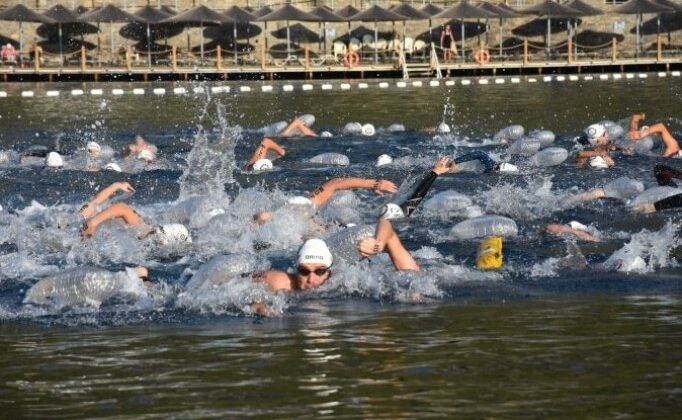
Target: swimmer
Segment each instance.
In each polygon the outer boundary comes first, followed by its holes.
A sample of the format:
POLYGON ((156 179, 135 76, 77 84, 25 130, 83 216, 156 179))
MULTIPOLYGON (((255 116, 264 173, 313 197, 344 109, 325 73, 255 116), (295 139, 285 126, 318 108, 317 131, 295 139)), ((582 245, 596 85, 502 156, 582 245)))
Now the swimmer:
POLYGON ((91 141, 87 143, 86 147, 86 151, 89 157, 93 159, 97 159, 100 158, 102 148, 101 147, 97 142, 91 141))
POLYGON ((249 161, 245 164, 244 168, 245 172, 253 169, 258 170, 272 169, 272 161, 267 158, 268 152, 272 150, 281 157, 284 157, 286 153, 284 149, 273 140, 269 138, 264 138, 254 152, 249 161))
POLYGON ((593 234, 589 233, 589 228, 580 222, 572 221, 567 224, 559 224, 553 223, 549 224, 545 227, 544 232, 551 235, 562 236, 567 236, 565 235, 574 236, 585 241, 598 242, 600 241, 599 237, 593 234))
POLYGON ((308 114, 304 116, 296 118, 278 135, 281 137, 302 137, 306 136, 311 137, 317 137, 317 134, 311 129, 309 127, 314 121, 314 117, 308 114), (302 117, 310 117, 305 119, 302 117))
POLYGON ((682 179, 682 171, 673 168, 668 166, 664 165, 657 164, 654 168, 654 174, 656 178, 657 182, 659 186, 669 186, 677 188, 678 184, 671 179, 682 179))
MULTIPOLYGON (((394 193, 398 190, 396 186, 393 182, 383 179, 370 179, 350 177, 335 178, 328 181, 316 189, 307 197, 308 203, 316 208, 319 208, 332 198, 335 193, 339 191, 357 189, 370 189, 376 194, 381 196, 385 193, 394 193)), ((269 211, 265 211, 259 213, 254 216, 254 221, 258 224, 263 224, 272 217, 273 212, 269 211)), ((296 201, 302 204, 306 199, 306 197, 295 197, 296 201)))
POLYGON ((144 138, 137 134, 133 143, 126 145, 122 151, 121 155, 124 157, 132 156, 144 162, 149 163, 157 159, 157 147, 154 145, 145 141, 144 138))
POLYGON ((453 159, 449 169, 449 173, 455 173, 459 171, 457 164, 477 160, 482 163, 485 168, 484 173, 496 172, 507 172, 509 173, 518 172, 518 168, 514 165, 506 162, 499 163, 495 161, 486 153, 479 150, 474 151, 453 159))
POLYGON ((682 157, 682 153, 678 142, 672 135, 667 127, 662 123, 657 123, 650 126, 639 128, 639 123, 645 119, 645 113, 633 114, 630 120, 628 135, 632 141, 638 141, 645 137, 656 134, 660 135, 663 141, 664 145, 663 157, 678 158, 682 157))
POLYGON ((324 241, 320 239, 308 239, 298 251, 296 273, 292 274, 279 270, 273 270, 262 273, 256 277, 260 280, 265 283, 274 291, 303 291, 313 289, 318 287, 325 283, 331 276, 331 269, 333 262, 333 257, 328 247, 324 241))
POLYGON ((615 162, 609 154, 612 145, 608 138, 606 128, 601 124, 591 124, 585 131, 586 138, 589 145, 593 147, 593 150, 582 150, 578 152, 576 159, 576 164, 581 168, 590 167, 596 169, 605 169, 614 166, 615 162))
POLYGON ((86 204, 82 206, 79 212, 86 220, 92 217, 99 212, 99 207, 108 200, 115 194, 120 191, 126 193, 131 194, 135 193, 135 190, 131 184, 127 182, 115 182, 100 191, 90 200, 86 204))
POLYGON ((151 238, 157 243, 161 245, 184 243, 191 243, 192 241, 189 231, 184 225, 175 223, 160 225, 153 227, 148 224, 131 206, 123 203, 115 203, 89 218, 83 225, 81 233, 84 238, 88 238, 92 237, 103 223, 110 220, 119 219, 123 221, 126 225, 133 226, 138 230, 138 239, 144 239, 151 238))
POLYGON ((648 203, 637 205, 633 207, 633 211, 637 213, 645 213, 643 214, 651 213, 659 211, 682 207, 682 193, 680 193, 655 202, 656 203, 648 203))
POLYGON ((358 250, 363 257, 370 257, 378 254, 384 251, 388 253, 396 269, 400 271, 420 271, 420 267, 409 252, 406 250, 392 226, 389 220, 385 218, 380 218, 377 224, 375 236, 361 240, 358 246, 358 250))

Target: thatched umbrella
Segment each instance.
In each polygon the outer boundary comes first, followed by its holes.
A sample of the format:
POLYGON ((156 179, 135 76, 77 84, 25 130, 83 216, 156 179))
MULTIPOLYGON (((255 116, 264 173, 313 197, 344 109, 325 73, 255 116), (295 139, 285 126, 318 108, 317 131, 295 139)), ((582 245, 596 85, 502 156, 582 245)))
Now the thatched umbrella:
MULTIPOLYGON (((290 45, 290 37, 289 22, 292 21, 316 22, 320 20, 319 17, 303 11, 289 4, 286 4, 280 8, 266 15, 257 18, 257 21, 267 22, 270 21, 286 21, 287 33, 287 45, 290 45)), ((296 58, 287 56, 287 59, 296 58)))
POLYGON ((415 21, 420 20, 430 20, 430 15, 411 6, 405 3, 402 3, 390 10, 403 16, 404 16, 403 23, 403 50, 405 49, 406 29, 406 20, 411 20, 415 21))
POLYGON ((223 13, 223 14, 229 18, 235 23, 232 24, 233 30, 233 34, 234 42, 233 44, 234 48, 233 52, 235 65, 238 61, 237 52, 237 23, 247 24, 258 19, 255 15, 237 6, 233 6, 223 13))
POLYGON ((140 22, 141 19, 131 14, 126 12, 111 4, 107 5, 107 6, 84 13, 78 17, 78 21, 85 22, 97 22, 98 26, 102 22, 107 22, 110 24, 111 34, 110 33, 111 41, 112 62, 114 59, 114 33, 113 24, 117 22, 122 22, 126 23, 135 22, 140 22))
POLYGON ((378 63, 378 51, 377 47, 378 35, 378 22, 396 21, 403 20, 403 16, 392 11, 380 7, 375 5, 351 17, 350 20, 357 21, 374 22, 374 53, 375 51, 374 58, 375 64, 378 63))
POLYGON ((464 24, 463 20, 475 18, 475 19, 496 17, 493 13, 475 6, 465 0, 432 17, 442 19, 458 19, 462 20, 461 31, 461 38, 462 60, 463 62, 465 59, 465 55, 464 38, 465 40, 464 24))
POLYGON ((58 27, 59 49, 60 63, 64 63, 63 50, 63 36, 62 25, 64 24, 73 23, 77 22, 78 16, 77 14, 68 9, 63 6, 58 4, 47 10, 43 15, 52 19, 56 22, 58 27))
POLYGON ((430 3, 419 9, 430 17, 428 19, 429 35, 429 42, 430 44, 434 42, 432 30, 432 18, 443 11, 443 9, 430 3))
POLYGON ((499 19, 499 56, 501 57, 503 54, 503 19, 518 17, 519 15, 516 11, 509 7, 502 7, 503 4, 498 5, 490 3, 484 2, 479 5, 479 7, 485 10, 495 14, 499 19))
POLYGON ((326 26, 327 22, 342 22, 346 20, 344 18, 336 14, 330 9, 324 6, 320 6, 313 9, 308 12, 320 18, 319 28, 321 32, 321 38, 324 43, 324 51, 328 50, 327 49, 326 34, 326 26))
POLYGON ((519 11, 521 14, 531 14, 547 18, 546 50, 547 58, 550 58, 551 44, 551 18, 573 18, 581 16, 580 12, 572 8, 562 5, 551 0, 544 0, 543 2, 519 11))
POLYGON ((56 22, 52 19, 29 9, 25 6, 20 4, 0 12, 0 21, 14 21, 19 22, 20 37, 19 48, 20 54, 23 50, 23 22, 55 23, 56 22))
POLYGON ((146 49, 148 61, 148 65, 151 66, 152 62, 151 56, 152 48, 152 33, 151 29, 152 25, 157 26, 162 25, 159 23, 172 16, 172 15, 160 9, 155 8, 149 5, 148 5, 137 11, 134 15, 141 19, 143 21, 146 28, 146 38, 147 44, 146 49))
POLYGON ((350 4, 342 8, 335 10, 334 13, 348 21, 348 38, 347 43, 350 48, 351 34, 351 17, 361 12, 350 4))
MULTIPOLYGON (((583 0, 573 0, 566 4, 566 6, 570 7, 580 12, 582 16, 597 16, 605 13, 604 11, 589 4, 584 2, 583 0)), ((574 18, 574 23, 573 36, 577 35, 578 25, 578 20, 574 18)), ((577 42, 574 42, 574 55, 578 56, 577 55, 577 51, 578 47, 577 42)))
POLYGON ((200 27, 200 55, 202 64, 204 60, 204 50, 203 29, 206 24, 217 24, 225 22, 234 22, 230 18, 211 9, 202 5, 178 14, 164 20, 160 23, 180 23, 188 26, 197 25, 200 27))
POLYGON ((611 13, 622 14, 633 14, 637 15, 636 32, 636 55, 639 55, 641 48, 640 27, 642 20, 642 15, 646 13, 660 13, 673 12, 674 9, 660 4, 652 0, 629 0, 629 1, 611 10, 611 13))

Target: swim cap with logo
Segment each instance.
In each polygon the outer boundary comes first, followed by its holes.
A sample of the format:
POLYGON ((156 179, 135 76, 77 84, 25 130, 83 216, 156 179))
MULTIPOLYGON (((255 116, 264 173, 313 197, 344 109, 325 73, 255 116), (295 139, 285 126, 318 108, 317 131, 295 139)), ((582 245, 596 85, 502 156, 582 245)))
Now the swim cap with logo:
POLYGON ((333 260, 332 254, 324 241, 320 239, 308 239, 299 250, 298 254, 297 263, 298 265, 305 264, 320 264, 326 267, 331 267, 333 260))
POLYGON ((87 143, 86 148, 86 149, 89 153, 90 151, 99 152, 101 151, 101 147, 97 142, 91 141, 87 143))
POLYGON ((505 173, 516 173, 519 171, 517 166, 514 165, 509 163, 503 162, 497 166, 497 171, 505 173))
POLYGON ((158 239, 161 244, 165 245, 175 243, 192 243, 192 239, 188 230, 184 225, 176 223, 172 223, 159 226, 155 229, 158 239))
POLYGON ((502 244, 502 236, 492 236, 483 240, 479 246, 476 259, 476 265, 478 269, 485 270, 499 269, 503 265, 502 244))
POLYGON ((391 164, 393 161, 393 160, 390 155, 385 154, 381 154, 377 159, 376 166, 382 166, 391 164))
POLYGON ((572 229, 582 231, 588 231, 588 227, 585 225, 579 222, 574 220, 575 221, 570 221, 568 224, 572 229))
POLYGON ((322 131, 324 132, 320 133, 320 137, 324 138, 328 138, 333 137, 333 134, 331 132, 327 131, 322 131))
POLYGON ((109 162, 111 163, 107 163, 102 169, 104 170, 108 170, 118 172, 122 172, 122 170, 120 166, 117 163, 113 162, 109 162))
POLYGON ((49 152, 46 158, 45 165, 48 167, 56 168, 61 167, 63 167, 64 163, 62 156, 59 153, 55 152, 49 152))
POLYGON ((271 160, 263 158, 256 161, 253 165, 253 170, 256 171, 264 171, 273 169, 273 165, 271 160))
POLYGON ((588 142, 592 145, 596 145, 598 139, 602 137, 606 134, 606 129, 603 124, 593 124, 587 127, 585 131, 587 138, 588 142))
POLYGON ((590 159, 589 162, 590 167, 594 168, 595 169, 604 169, 608 168, 608 165, 604 159, 600 156, 595 156, 590 159))
POLYGON ((400 206, 394 203, 388 203, 382 207, 380 217, 389 220, 399 219, 405 217, 404 211, 402 210, 400 206))
POLYGON ((376 131, 374 126, 372 124, 368 123, 363 125, 361 130, 361 134, 365 136, 372 136, 374 135, 376 131))
POLYGON ((292 205, 307 206, 313 206, 313 202, 307 197, 303 196, 295 196, 290 198, 289 198, 287 202, 292 205))

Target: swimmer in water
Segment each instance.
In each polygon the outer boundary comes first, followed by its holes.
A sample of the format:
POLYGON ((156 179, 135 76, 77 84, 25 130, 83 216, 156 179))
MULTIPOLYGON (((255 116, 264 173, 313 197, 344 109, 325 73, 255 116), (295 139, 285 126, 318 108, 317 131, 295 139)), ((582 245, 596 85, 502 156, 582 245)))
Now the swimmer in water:
POLYGON ((676 182, 672 179, 682 179, 682 171, 676 169, 669 166, 657 164, 654 168, 654 174, 656 178, 657 182, 659 186, 669 186, 677 188, 678 186, 676 182))
POLYGON ((594 148, 591 150, 582 150, 577 153, 576 162, 579 168, 583 168, 590 167, 596 169, 605 169, 614 166, 615 162, 609 154, 609 150, 611 150, 612 144, 609 139, 606 129, 603 124, 592 124, 585 130, 586 142, 594 148))
POLYGON ((655 202, 656 203, 648 203, 637 205, 633 207, 633 211, 639 213, 651 213, 664 210, 682 208, 682 193, 680 193, 655 202))
POLYGON ((281 137, 317 137, 317 135, 310 127, 314 122, 314 117, 309 114, 303 115, 305 116, 295 118, 279 135, 281 137))
POLYGON ((115 194, 120 191, 128 194, 132 194, 136 191, 131 184, 127 182, 115 182, 100 191, 90 200, 86 204, 82 206, 79 212, 86 220, 92 217, 100 211, 100 206, 110 199, 115 194))
POLYGON ((420 267, 409 252, 405 248, 399 238, 388 219, 382 217, 378 220, 375 236, 361 240, 358 246, 358 250, 363 257, 370 257, 385 251, 388 253, 396 269, 400 271, 420 271, 420 267))
POLYGON ((448 172, 455 173, 459 171, 457 164, 477 160, 483 164, 485 173, 496 172, 514 173, 519 171, 517 166, 506 162, 499 163, 495 161, 486 153, 479 150, 474 151, 457 157, 458 158, 453 159, 448 172))
POLYGON ((567 224, 560 224, 552 223, 547 225, 544 230, 544 233, 557 236, 573 236, 585 241, 596 242, 600 241, 599 237, 589 232, 589 227, 577 221, 572 221, 567 224))
POLYGON ((639 126, 640 122, 646 118, 644 112, 639 114, 634 114, 630 119, 628 135, 631 141, 638 141, 645 137, 656 134, 661 136, 664 146, 663 157, 678 158, 682 158, 682 152, 680 149, 679 143, 672 135, 667 127, 662 123, 657 123, 647 127, 645 126, 641 128, 639 126))
POLYGON ((158 150, 156 146, 152 144, 147 142, 144 138, 139 135, 138 134, 135 138, 134 142, 125 146, 121 154, 123 157, 127 157, 131 156, 136 158, 147 163, 153 162, 157 157, 157 152, 158 150))
MULTIPOLYGON (((339 191, 357 189, 370 189, 378 195, 382 195, 385 193, 394 193, 398 190, 396 186, 393 182, 383 179, 370 179, 350 177, 335 178, 325 183, 312 192, 308 197, 295 197, 290 200, 293 204, 308 204, 316 208, 319 208, 332 198, 335 193, 339 191)), ((258 213, 254 217, 254 221, 258 224, 262 224, 269 220, 273 215, 273 211, 266 211, 258 213)))
POLYGON ((245 164, 244 169, 245 171, 254 170, 259 171, 272 169, 273 165, 271 160, 266 158, 269 151, 273 151, 281 157, 284 157, 286 153, 284 149, 272 139, 268 138, 264 138, 254 152, 249 161, 245 164))

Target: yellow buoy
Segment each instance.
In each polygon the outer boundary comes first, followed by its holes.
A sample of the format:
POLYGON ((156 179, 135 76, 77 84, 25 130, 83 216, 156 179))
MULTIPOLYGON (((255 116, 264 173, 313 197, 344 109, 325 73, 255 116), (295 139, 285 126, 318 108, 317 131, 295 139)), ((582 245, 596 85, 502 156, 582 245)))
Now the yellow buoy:
POLYGON ((479 246, 476 259, 476 265, 478 269, 485 270, 492 270, 499 269, 503 265, 502 242, 502 236, 491 236, 483 240, 479 246))

